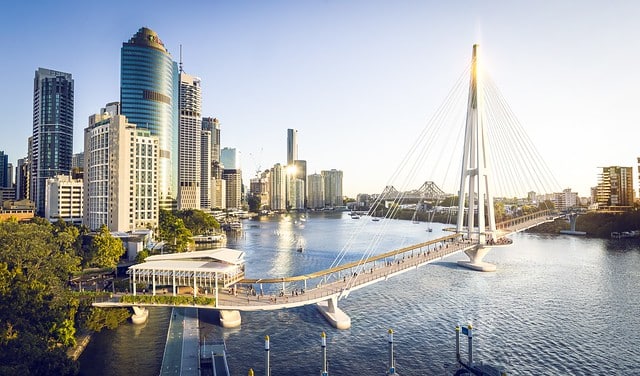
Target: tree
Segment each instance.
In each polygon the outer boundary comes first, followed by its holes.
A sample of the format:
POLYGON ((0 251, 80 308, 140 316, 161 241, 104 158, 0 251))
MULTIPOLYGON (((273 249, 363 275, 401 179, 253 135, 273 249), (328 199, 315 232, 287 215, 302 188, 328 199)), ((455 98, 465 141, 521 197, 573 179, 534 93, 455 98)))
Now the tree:
POLYGON ((75 343, 75 333, 74 318, 76 305, 71 294, 65 287, 69 274, 79 267, 79 258, 67 249, 68 242, 54 235, 54 226, 45 221, 37 220, 30 223, 19 223, 15 221, 0 222, 0 269, 0 374, 61 375, 72 375, 77 373, 77 365, 66 356, 65 349, 75 343))
POLYGON ((193 234, 197 235, 208 234, 220 229, 220 225, 216 219, 211 215, 200 210, 193 209, 184 210, 175 212, 175 217, 183 220, 184 224, 191 232, 193 234))
POLYGON ((140 263, 144 261, 150 254, 150 252, 148 249, 144 249, 137 254, 135 259, 136 263, 140 263))
POLYGON ((247 199, 248 204, 250 213, 251 212, 255 212, 256 213, 260 211, 261 205, 261 200, 259 195, 255 194, 250 194, 247 199))
POLYGON ((98 234, 93 239, 91 245, 93 257, 92 264, 98 267, 107 268, 115 268, 117 265, 120 258, 124 253, 125 250, 121 239, 113 237, 110 233, 106 225, 102 225, 98 234))
POLYGON ((170 212, 161 209, 159 219, 159 239, 165 242, 165 248, 173 252, 185 252, 192 242, 192 233, 184 224, 183 220, 177 217, 170 212))

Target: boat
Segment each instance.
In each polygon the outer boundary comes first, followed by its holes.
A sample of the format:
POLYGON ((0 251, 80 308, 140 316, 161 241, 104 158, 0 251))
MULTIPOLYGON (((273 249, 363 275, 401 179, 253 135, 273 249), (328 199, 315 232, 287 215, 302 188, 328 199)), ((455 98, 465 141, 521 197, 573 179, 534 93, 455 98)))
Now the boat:
POLYGON ((353 219, 360 219, 360 216, 357 214, 352 214, 351 217, 353 219))
POLYGON ((380 221, 380 218, 374 217, 373 216, 372 221, 378 222, 376 221, 380 221))
POLYGON ((428 227, 426 231, 428 232, 432 232, 434 230, 430 227, 428 227))

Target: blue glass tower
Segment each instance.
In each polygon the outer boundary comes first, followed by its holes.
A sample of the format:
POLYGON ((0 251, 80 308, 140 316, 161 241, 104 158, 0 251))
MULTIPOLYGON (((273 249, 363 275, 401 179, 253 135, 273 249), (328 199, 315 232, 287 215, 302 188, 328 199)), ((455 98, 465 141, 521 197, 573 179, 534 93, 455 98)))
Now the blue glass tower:
POLYGON ((9 174, 9 166, 8 155, 5 154, 4 151, 0 151, 0 187, 10 187, 9 174))
POLYGON ((74 87, 74 82, 71 74, 42 68, 40 68, 35 72, 33 106, 33 141, 31 146, 32 162, 30 199, 35 202, 37 214, 43 216, 45 208, 45 197, 46 179, 57 175, 70 173, 73 148, 74 87))
POLYGON ((158 136, 160 145, 159 172, 159 189, 158 193, 161 209, 176 209, 178 157, 178 100, 179 96, 178 67, 158 36, 153 30, 142 27, 128 42, 124 42, 121 51, 121 80, 120 93, 121 113, 126 116, 131 123, 136 124, 140 128, 148 129, 152 135, 158 136))

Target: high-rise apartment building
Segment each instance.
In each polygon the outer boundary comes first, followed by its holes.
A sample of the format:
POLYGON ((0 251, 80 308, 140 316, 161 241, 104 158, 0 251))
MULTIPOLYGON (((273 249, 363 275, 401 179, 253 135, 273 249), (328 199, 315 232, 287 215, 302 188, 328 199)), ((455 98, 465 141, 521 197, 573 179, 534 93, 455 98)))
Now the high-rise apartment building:
POLYGON ((270 198, 269 205, 271 210, 278 211, 286 211, 286 192, 287 176, 285 167, 278 163, 273 166, 270 171, 270 198))
POLYGON ((148 129, 151 136, 157 136, 159 143, 159 193, 161 209, 173 209, 177 207, 178 173, 178 113, 179 82, 178 67, 156 32, 143 26, 128 42, 124 42, 121 51, 121 67, 120 110, 122 115, 126 116, 129 122, 136 125, 140 129, 148 129))
POLYGON ((229 169, 225 168, 222 174, 222 178, 226 183, 226 208, 231 209, 241 209, 242 205, 242 178, 240 169, 229 169))
POLYGON ((339 170, 332 169, 332 170, 321 171, 324 180, 325 198, 325 206, 335 207, 343 205, 343 196, 342 192, 343 180, 343 172, 339 170))
POLYGON ((74 179, 70 176, 66 175, 59 175, 48 179, 47 180, 46 188, 45 211, 44 217, 51 222, 55 222, 61 219, 69 223, 78 225, 82 224, 83 216, 83 179, 74 179))
POLYGON ((85 163, 83 223, 92 230, 98 230, 104 223, 112 231, 132 231, 140 229, 155 229, 158 225, 159 203, 158 189, 160 148, 158 137, 152 135, 150 131, 127 122, 127 118, 122 115, 111 116, 107 113, 92 115, 84 132, 85 163))
POLYGON ((293 165, 294 161, 298 159, 298 153, 297 134, 297 130, 293 129, 287 129, 287 166, 293 165))
POLYGON ((187 209, 200 209, 201 189, 201 139, 202 131, 201 108, 201 79, 181 72, 180 77, 179 116, 179 137, 178 200, 178 208, 182 210, 187 209))
POLYGON ((598 184, 596 190, 596 201, 600 207, 633 206, 634 201, 633 176, 632 167, 609 166, 611 167, 602 167, 602 172, 599 176, 598 184))
POLYGON ((324 177, 320 174, 310 174, 307 179, 308 185, 307 193, 308 195, 308 207, 312 209, 317 209, 324 208, 324 177))
POLYGON ((31 178, 30 199, 35 202, 37 215, 44 215, 46 179, 58 175, 67 175, 71 170, 71 164, 73 149, 74 86, 72 74, 41 68, 35 72, 33 102, 33 132, 30 151, 31 155, 31 178))

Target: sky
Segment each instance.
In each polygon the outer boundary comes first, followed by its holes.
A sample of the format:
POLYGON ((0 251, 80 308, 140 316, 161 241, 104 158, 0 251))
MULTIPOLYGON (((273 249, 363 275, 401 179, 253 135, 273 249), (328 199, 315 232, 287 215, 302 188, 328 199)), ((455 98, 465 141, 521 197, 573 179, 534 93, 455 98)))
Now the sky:
POLYGON ((203 115, 220 119, 222 146, 239 149, 245 183, 258 171, 286 161, 286 129, 298 129, 299 159, 307 160, 308 174, 336 168, 344 172, 343 194, 380 193, 410 144, 442 102, 469 62, 473 43, 480 44, 484 65, 562 188, 571 188, 582 196, 589 196, 589 188, 596 185, 600 166, 632 166, 635 174, 639 155, 637 104, 639 100, 640 2, 628 1, 268 1, 59 1, 20 1, 4 4, 0 19, 0 65, 3 71, 0 93, 0 147, 14 164, 27 154, 27 139, 32 133, 33 78, 38 66, 71 73, 75 82, 74 152, 82 152, 83 134, 89 116, 109 102, 119 100, 120 48, 143 25, 156 31, 177 62, 182 44, 184 71, 201 78, 203 115))

